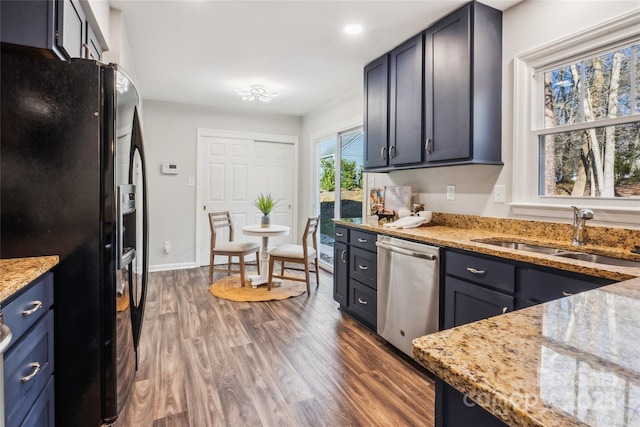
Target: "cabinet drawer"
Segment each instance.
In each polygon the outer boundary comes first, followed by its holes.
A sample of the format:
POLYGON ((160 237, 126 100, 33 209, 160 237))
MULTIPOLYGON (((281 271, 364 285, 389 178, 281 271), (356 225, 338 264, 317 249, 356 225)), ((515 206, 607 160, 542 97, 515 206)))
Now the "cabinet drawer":
POLYGON ((565 276, 532 269, 519 269, 518 286, 518 290, 519 308, 549 301, 573 294, 597 288, 609 284, 613 283, 613 281, 606 279, 594 277, 586 277, 582 278, 565 276))
POLYGON ((348 241, 348 229, 344 227, 338 226, 336 224, 334 234, 334 240, 337 241, 345 243, 349 242, 348 241))
POLYGON ((375 331, 377 326, 377 292, 369 287, 355 280, 350 280, 349 312, 361 319, 364 323, 375 331))
POLYGON ((375 246, 377 236, 374 234, 351 229, 349 235, 349 244, 353 247, 364 249, 370 251, 375 252, 377 251, 376 244, 375 246))
POLYGON ((49 309, 48 312, 22 340, 14 343, 9 351, 5 354, 4 366, 5 413, 7 426, 19 425, 24 418, 51 377, 53 370, 53 350, 54 346, 53 335, 53 312, 49 309))
POLYGON ((43 316, 48 312, 53 302, 53 277, 52 273, 47 273, 40 278, 38 278, 30 288, 2 308, 5 323, 11 330, 13 336, 12 343, 17 342, 27 329, 33 325, 43 316))
POLYGON ((350 277, 355 279, 372 288, 373 289, 377 289, 377 254, 357 248, 352 247, 350 250, 350 260, 349 265, 350 273, 350 277))
POLYGON ((446 274, 457 277, 503 291, 511 293, 515 293, 515 266, 510 264, 455 252, 447 251, 446 256, 446 274))

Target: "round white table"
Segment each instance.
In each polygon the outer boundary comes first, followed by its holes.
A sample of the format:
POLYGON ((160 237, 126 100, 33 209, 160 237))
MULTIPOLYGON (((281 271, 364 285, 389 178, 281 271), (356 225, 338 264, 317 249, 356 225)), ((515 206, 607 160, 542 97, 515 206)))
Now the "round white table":
MULTIPOLYGON (((250 236, 258 236, 262 237, 262 244, 260 262, 260 275, 253 275, 248 277, 251 282, 252 288, 256 288, 259 285, 268 283, 268 274, 269 262, 268 243, 269 237, 288 235, 290 231, 289 226, 271 224, 267 227, 263 227, 259 224, 257 225, 249 225, 242 227, 243 234, 250 236)), ((273 279, 273 283, 279 283, 282 281, 278 279, 273 279)))

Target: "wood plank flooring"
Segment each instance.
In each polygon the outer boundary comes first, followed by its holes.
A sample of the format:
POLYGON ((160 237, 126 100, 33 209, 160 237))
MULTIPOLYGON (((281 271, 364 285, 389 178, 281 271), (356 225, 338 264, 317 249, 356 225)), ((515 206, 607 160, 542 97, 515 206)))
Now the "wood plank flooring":
POLYGON ((151 273, 140 350, 140 363, 132 393, 117 422, 118 427, 161 426, 434 426, 434 388, 432 379, 402 354, 338 309, 338 305, 332 298, 332 275, 322 271, 319 289, 312 281, 312 295, 265 303, 239 303, 219 299, 209 294, 207 281, 208 271, 204 268, 151 273))

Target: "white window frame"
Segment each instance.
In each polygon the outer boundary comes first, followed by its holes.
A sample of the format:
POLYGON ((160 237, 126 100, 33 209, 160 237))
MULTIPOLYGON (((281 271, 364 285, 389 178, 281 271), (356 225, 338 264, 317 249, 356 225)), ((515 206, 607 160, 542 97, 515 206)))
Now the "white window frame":
POLYGON ((621 226, 640 227, 640 203, 639 199, 584 198, 555 196, 547 197, 538 195, 539 146, 537 136, 540 126, 541 115, 537 110, 542 92, 537 89, 536 73, 558 63, 580 58, 597 52, 605 48, 629 42, 640 37, 640 10, 621 16, 568 37, 521 54, 514 57, 514 129, 513 170, 513 195, 511 207, 515 215, 522 216, 546 217, 550 219, 567 218, 571 216, 570 205, 576 205, 593 209, 596 213, 595 221, 605 223, 614 223, 621 226))

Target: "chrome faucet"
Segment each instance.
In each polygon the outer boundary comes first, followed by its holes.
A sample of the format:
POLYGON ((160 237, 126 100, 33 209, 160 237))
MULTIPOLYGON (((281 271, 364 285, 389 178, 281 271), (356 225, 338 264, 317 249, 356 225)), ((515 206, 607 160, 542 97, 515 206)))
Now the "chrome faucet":
POLYGON ((594 218, 594 212, 589 209, 580 209, 572 205, 574 217, 573 224, 573 235, 572 244, 578 246, 585 245, 584 240, 586 225, 586 220, 594 218))

